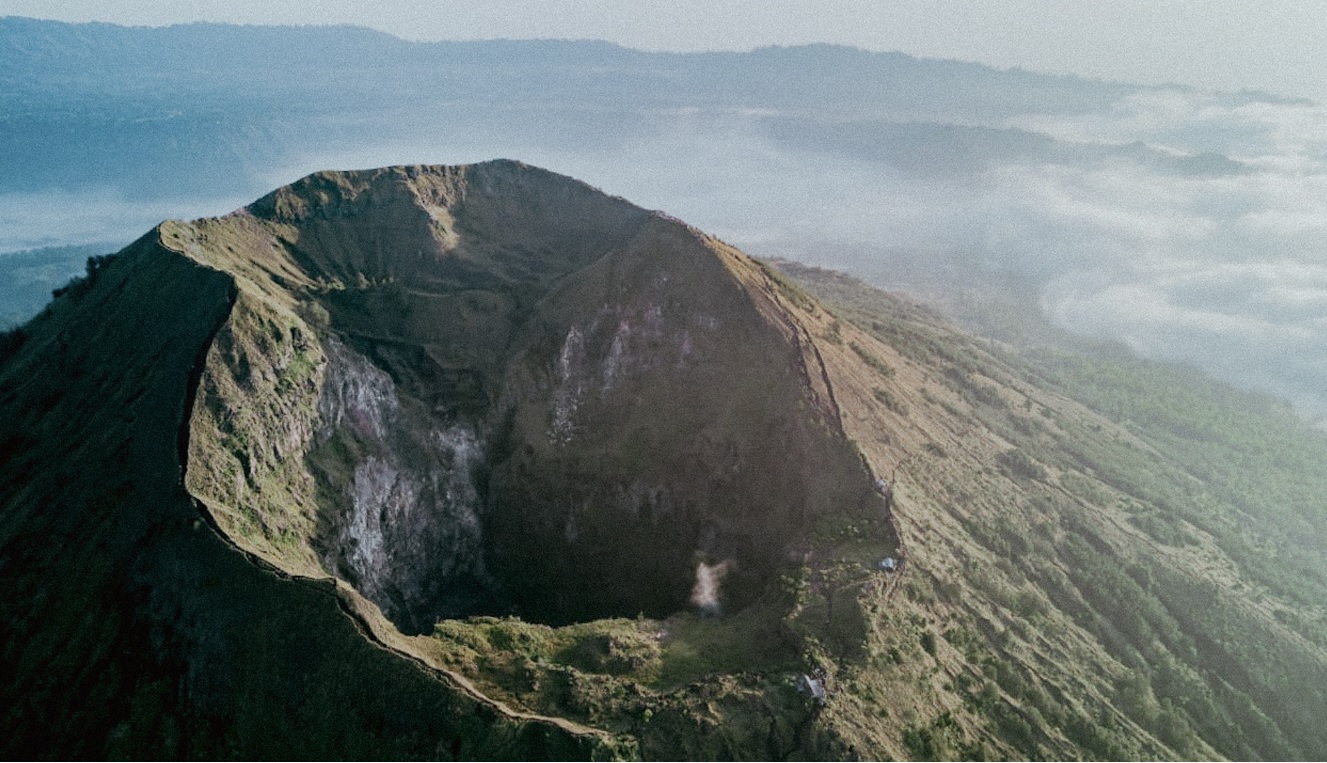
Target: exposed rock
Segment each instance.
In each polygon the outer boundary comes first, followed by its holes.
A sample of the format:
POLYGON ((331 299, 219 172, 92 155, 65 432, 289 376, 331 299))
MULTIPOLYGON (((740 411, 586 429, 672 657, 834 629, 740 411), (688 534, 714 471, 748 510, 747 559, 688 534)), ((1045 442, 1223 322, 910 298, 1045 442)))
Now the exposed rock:
POLYGON ((311 468, 325 486, 320 517, 329 541, 322 558, 326 568, 352 584, 404 630, 426 633, 441 618, 475 610, 483 601, 488 579, 483 567, 479 493, 474 479, 484 455, 475 430, 459 424, 446 429, 431 428, 429 416, 410 417, 404 410, 392 379, 362 356, 329 339, 326 379, 319 401, 318 444, 310 455, 311 468), (339 461, 336 445, 362 454, 347 464, 339 461))
MULTIPOLYGON (((181 481, 183 466, 221 469, 247 458, 250 468, 219 481, 187 480, 248 508, 261 505, 244 497, 261 492, 273 501, 274 465, 290 459, 270 446, 297 453, 313 435, 307 386, 296 382, 283 398, 264 391, 277 389, 289 336, 266 332, 268 352, 253 352, 250 312, 232 277, 181 255, 182 244, 163 229, 127 248, 75 299, 65 300, 29 325, 32 351, 17 355, 0 366, 0 568, 6 594, 0 598, 0 706, 0 751, 6 758, 375 758, 504 757, 563 758, 631 755, 631 746, 577 724, 513 712, 437 669, 389 649, 370 612, 344 586, 274 573, 230 545, 254 546, 255 540, 210 531, 181 481), (274 408, 236 409, 216 405, 241 390, 274 408), (210 388, 200 380, 220 356, 236 359, 234 377, 213 375, 210 388), (208 444, 218 446, 212 460, 187 460, 208 444)), ((282 528, 231 512, 214 515, 219 523, 282 537, 282 528)), ((291 568, 313 571, 295 546, 281 545, 291 568)), ((279 495, 283 503, 303 489, 292 480, 279 495)))

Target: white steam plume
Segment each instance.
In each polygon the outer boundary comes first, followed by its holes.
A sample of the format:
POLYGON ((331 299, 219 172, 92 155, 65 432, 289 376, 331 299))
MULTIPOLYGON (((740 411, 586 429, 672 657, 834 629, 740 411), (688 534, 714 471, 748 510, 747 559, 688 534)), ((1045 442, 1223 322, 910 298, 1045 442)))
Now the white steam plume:
POLYGON ((704 562, 698 562, 696 570, 696 579, 692 591, 690 601, 704 614, 713 616, 721 614, 722 610, 719 598, 720 587, 722 580, 730 570, 732 563, 730 559, 716 564, 711 565, 704 562))

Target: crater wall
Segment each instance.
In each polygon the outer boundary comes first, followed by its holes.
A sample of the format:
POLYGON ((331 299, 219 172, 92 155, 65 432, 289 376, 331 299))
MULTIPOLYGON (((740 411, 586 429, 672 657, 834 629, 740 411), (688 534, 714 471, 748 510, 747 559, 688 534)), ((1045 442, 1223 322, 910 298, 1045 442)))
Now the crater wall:
POLYGON ((180 233, 200 260, 236 275, 242 297, 209 357, 194 422, 194 488, 225 528, 275 564, 306 574, 332 574, 349 582, 405 632, 425 632, 442 617, 512 613, 551 623, 639 613, 662 615, 687 607, 698 564, 727 565, 720 604, 737 609, 754 600, 819 514, 860 504, 871 482, 814 379, 823 379, 794 309, 778 298, 770 274, 744 255, 671 218, 647 212, 569 179, 508 161, 456 168, 395 168, 359 173, 322 173, 276 192, 233 216, 190 224, 180 233))

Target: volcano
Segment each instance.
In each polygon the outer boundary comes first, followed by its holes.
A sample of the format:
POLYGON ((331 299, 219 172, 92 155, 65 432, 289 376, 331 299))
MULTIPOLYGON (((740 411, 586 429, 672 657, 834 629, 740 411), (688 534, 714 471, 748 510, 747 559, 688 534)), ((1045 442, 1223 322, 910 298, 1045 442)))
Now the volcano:
POLYGON ((403 167, 313 174, 224 217, 163 223, 114 256, 98 257, 31 323, 0 335, 0 755, 17 758, 646 759, 1321 759, 1327 752, 1319 717, 1327 699, 1326 577, 1321 566, 1327 450, 1321 433, 1269 400, 1116 353, 1021 349, 965 333, 916 303, 835 273, 784 262, 771 267, 683 223, 543 169, 501 161, 458 167, 403 167))
MULTIPOLYGON (((87 622, 57 625, 30 611, 22 621, 103 642, 80 670, 78 691, 120 698, 94 728, 106 740, 133 728, 143 671, 159 679, 160 702, 184 708, 174 734, 215 742, 198 724, 234 726, 244 692, 262 690, 293 703, 292 686, 332 668, 333 646, 311 648, 263 676, 223 677, 240 652, 273 653, 251 642, 302 607, 320 608, 281 638, 293 650, 297 633, 328 629, 346 641, 404 642, 447 618, 497 614, 557 625, 614 617, 662 617, 689 609, 699 570, 722 569, 703 609, 738 613, 764 595, 826 514, 887 515, 873 476, 843 430, 826 369, 801 316, 821 310, 770 268, 673 218, 633 206, 571 179, 512 161, 457 167, 405 167, 312 175, 225 217, 164 223, 114 257, 102 259, 26 332, 24 345, 2 367, 5 416, 5 484, 23 486, 6 497, 6 575, 37 589, 56 577, 87 622), (67 449, 52 470, 37 441, 67 449), (265 585, 263 596, 239 595, 240 585, 265 585)), ((27 639, 20 666, 55 660, 67 648, 27 639)), ((12 700, 37 714, 41 696, 12 700)), ((541 723, 498 713, 520 728, 541 723)), ((539 733, 567 734, 556 722, 539 733)))

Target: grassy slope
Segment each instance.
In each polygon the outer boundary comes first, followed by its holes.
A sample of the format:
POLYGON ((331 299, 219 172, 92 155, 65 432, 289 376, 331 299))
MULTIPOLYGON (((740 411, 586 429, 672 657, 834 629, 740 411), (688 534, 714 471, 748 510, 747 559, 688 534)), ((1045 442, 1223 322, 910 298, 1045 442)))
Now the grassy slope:
MULTIPOLYGON (((849 348, 826 352, 843 402, 854 437, 876 466, 899 464, 899 519, 911 564, 905 597, 882 607, 876 633, 887 657, 909 628, 932 634, 918 658, 932 665, 937 712, 905 715, 903 742, 913 756, 960 754, 978 742, 1021 755, 1064 757, 1322 757, 1327 743, 1315 720, 1327 676, 1322 575, 1311 563, 1321 558, 1324 517, 1320 502, 1327 459, 1323 438, 1281 407, 1179 370, 1054 352, 1021 353, 950 330, 920 309, 834 273, 788 266, 815 294, 837 306, 844 323, 824 332, 849 348), (863 377, 853 345, 876 353, 895 373, 863 377)), ((892 667, 876 671, 869 660, 858 675, 866 688, 853 699, 865 717, 891 703, 862 701, 889 690, 892 667)))
POLYGON ((176 255, 149 236, 29 324, 24 347, 0 367, 0 486, 0 563, 3 568, 3 749, 8 756, 423 758, 450 754, 457 743, 467 757, 577 757, 608 754, 612 740, 570 731, 562 725, 510 716, 365 638, 363 622, 330 583, 294 580, 259 567, 209 530, 180 483, 180 434, 192 371, 234 296, 230 279, 176 255))
POLYGON ((1288 584, 1313 573, 1304 531, 1313 529, 1312 481, 1297 480, 1321 445, 1271 405, 1234 422, 1208 389, 1186 394, 1178 380, 1063 355, 1025 355, 960 334, 917 308, 821 271, 797 271, 838 313, 826 311, 793 285, 733 254, 729 266, 770 321, 801 349, 810 399, 839 418, 874 473, 897 478, 899 526, 857 509, 827 512, 808 541, 803 565, 794 565, 756 606, 733 617, 612 620, 554 629, 513 620, 480 619, 441 624, 434 639, 409 639, 407 647, 507 704, 634 736, 643 755, 700 757, 809 755, 834 756, 1252 757, 1309 755, 1322 747, 1311 718, 1324 663, 1317 610, 1292 605, 1322 600, 1313 587, 1288 584), (834 695, 828 707, 818 713, 791 690, 793 676, 816 665, 826 670, 834 695), (895 549, 894 533, 901 530, 907 571, 894 577, 870 569, 875 560, 895 549), (1248 501, 1262 491, 1282 497, 1287 509, 1269 514, 1248 501), (1153 401, 1134 415, 1148 425, 1114 423, 1126 401, 1153 401), (1253 564, 1254 553, 1275 548, 1278 564, 1253 564), (1212 423, 1250 437, 1217 437, 1212 423))

